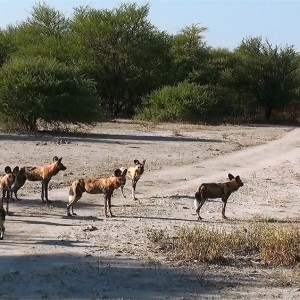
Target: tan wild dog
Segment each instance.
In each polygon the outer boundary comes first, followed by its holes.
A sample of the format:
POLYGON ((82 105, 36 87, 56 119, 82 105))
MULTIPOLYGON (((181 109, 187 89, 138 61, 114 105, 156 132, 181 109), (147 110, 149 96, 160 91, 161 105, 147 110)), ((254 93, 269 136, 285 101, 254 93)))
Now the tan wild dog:
MULTIPOLYGON (((135 166, 133 167, 129 167, 127 173, 127 177, 131 180, 132 184, 132 196, 133 200, 137 200, 137 198, 135 196, 135 192, 137 183, 140 178, 144 172, 144 168, 146 160, 143 160, 142 164, 141 162, 140 164, 139 160, 135 159, 134 162, 135 166)), ((121 191, 124 198, 125 196, 123 190, 125 183, 122 187, 121 185, 121 191)))
POLYGON ((6 199, 6 209, 7 215, 9 212, 9 202, 12 198, 12 190, 11 192, 12 186, 13 184, 19 171, 19 167, 17 165, 13 170, 13 172, 9 166, 6 166, 5 169, 5 173, 6 173, 0 180, 0 187, 2 191, 2 208, 3 206, 4 199, 6 199))
POLYGON ((37 167, 22 167, 17 174, 16 179, 12 187, 12 191, 14 194, 16 199, 18 199, 17 194, 18 190, 25 184, 26 180, 33 181, 41 181, 42 184, 41 195, 42 202, 44 202, 44 197, 47 202, 52 202, 48 198, 48 185, 52 177, 56 175, 59 171, 63 171, 67 169, 61 162, 62 158, 63 157, 59 158, 55 155, 51 164, 45 166, 37 167))
POLYGON ((5 229, 4 225, 5 221, 6 213, 3 207, 3 205, 0 205, 0 240, 3 240, 4 236, 5 229))
POLYGON ((208 198, 212 198, 213 199, 217 198, 221 198, 223 203, 222 204, 222 217, 226 220, 225 211, 227 201, 230 195, 244 185, 239 176, 234 177, 232 174, 227 174, 230 181, 223 183, 202 183, 195 194, 195 198, 194 205, 195 203, 196 212, 198 216, 198 220, 201 220, 200 214, 200 210, 203 205, 208 198))
POLYGON ((73 208, 77 201, 81 198, 83 193, 86 192, 90 194, 104 194, 104 203, 105 217, 109 217, 108 213, 109 211, 110 217, 114 217, 111 211, 111 198, 114 191, 118 188, 123 185, 126 180, 127 169, 122 170, 116 169, 113 176, 106 178, 88 179, 90 178, 75 180, 71 185, 69 193, 69 202, 67 205, 67 215, 70 216, 75 215, 73 208), (70 209, 72 210, 72 214, 70 213, 70 209))

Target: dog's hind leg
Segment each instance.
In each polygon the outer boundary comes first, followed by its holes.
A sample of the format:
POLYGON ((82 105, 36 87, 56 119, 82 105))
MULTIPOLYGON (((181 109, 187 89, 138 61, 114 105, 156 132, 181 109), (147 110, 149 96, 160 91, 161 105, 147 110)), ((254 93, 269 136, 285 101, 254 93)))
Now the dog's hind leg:
POLYGON ((72 197, 73 196, 69 196, 69 203, 67 205, 67 215, 69 216, 73 216, 77 215, 74 211, 74 206, 80 198, 81 198, 82 194, 80 195, 75 195, 72 197), (70 209, 71 211, 73 213, 70 213, 70 209))
POLYGON ((203 198, 199 199, 200 200, 196 199, 194 200, 194 204, 196 209, 196 213, 198 216, 198 220, 201 220, 202 219, 200 215, 200 210, 203 205, 204 204, 206 200, 205 198, 203 198))
POLYGON ((77 185, 78 182, 75 183, 75 187, 74 190, 72 185, 69 192, 69 203, 67 205, 67 214, 68 216, 72 216, 76 215, 73 208, 74 206, 77 202, 82 196, 83 192, 77 185), (70 210, 71 208, 72 213, 71 215, 70 210))

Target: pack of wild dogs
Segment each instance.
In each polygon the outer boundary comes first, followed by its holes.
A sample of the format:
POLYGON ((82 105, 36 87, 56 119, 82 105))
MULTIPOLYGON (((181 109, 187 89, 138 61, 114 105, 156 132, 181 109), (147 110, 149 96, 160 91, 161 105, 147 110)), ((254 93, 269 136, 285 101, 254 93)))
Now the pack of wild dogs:
MULTIPOLYGON (((66 209, 68 217, 76 215, 74 211, 74 206, 82 196, 84 192, 91 194, 104 194, 104 211, 105 217, 114 217, 111 208, 111 199, 115 190, 120 188, 123 197, 127 197, 124 194, 124 188, 127 179, 131 181, 132 197, 133 200, 137 200, 135 195, 137 183, 144 172, 146 160, 141 161, 134 159, 134 165, 127 168, 121 167, 115 170, 113 174, 107 177, 93 178, 83 178, 73 181, 70 187, 69 194, 69 199, 66 209)), ((17 194, 19 189, 24 186, 26 181, 41 181, 41 196, 42 202, 51 203, 48 197, 48 186, 52 177, 67 169, 62 162, 62 158, 55 156, 50 164, 38 167, 16 167, 12 170, 10 166, 5 167, 5 174, 0 179, 0 188, 2 191, 2 205, 0 205, 0 239, 3 240, 5 229, 4 224, 6 215, 9 215, 9 202, 12 200, 20 200, 17 194), (4 203, 6 199, 6 209, 4 209, 4 203)), ((229 181, 222 183, 203 183, 197 188, 194 203, 198 220, 201 220, 200 210, 207 199, 221 198, 222 202, 222 217, 226 220, 225 209, 229 196, 243 186, 243 183, 239 176, 235 176, 228 174, 229 181)))

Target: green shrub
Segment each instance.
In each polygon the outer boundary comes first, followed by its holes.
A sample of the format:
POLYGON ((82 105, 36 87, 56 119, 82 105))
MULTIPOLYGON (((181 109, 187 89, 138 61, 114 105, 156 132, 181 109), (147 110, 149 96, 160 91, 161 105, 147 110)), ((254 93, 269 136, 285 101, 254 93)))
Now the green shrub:
POLYGON ((175 86, 167 86, 155 91, 151 93, 147 99, 144 99, 144 108, 137 113, 136 118, 139 119, 154 121, 189 121, 194 122, 207 120, 207 119, 221 115, 221 108, 216 98, 214 87, 206 85, 202 86, 184 81, 175 86))
POLYGON ((9 128, 18 128, 32 131, 36 130, 37 120, 40 119, 46 122, 83 122, 90 123, 98 119, 99 115, 99 100, 95 95, 95 89, 93 83, 79 74, 79 73, 74 67, 68 66, 53 59, 41 57, 18 57, 11 60, 4 65, 0 72, 0 115, 2 124, 9 128))

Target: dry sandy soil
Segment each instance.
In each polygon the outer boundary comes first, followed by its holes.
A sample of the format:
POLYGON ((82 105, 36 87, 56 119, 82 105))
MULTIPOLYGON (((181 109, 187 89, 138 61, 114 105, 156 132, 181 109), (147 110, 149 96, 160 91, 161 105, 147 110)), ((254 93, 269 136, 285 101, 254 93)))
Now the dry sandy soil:
POLYGON ((259 220, 270 218, 279 222, 298 225, 300 217, 300 128, 269 126, 208 126, 136 123, 124 120, 119 120, 87 128, 83 134, 0 135, 1 171, 6 166, 41 166, 51 162, 53 156, 62 157, 67 170, 53 177, 50 183, 49 197, 52 201, 51 205, 42 204, 40 197, 40 182, 27 182, 19 192, 21 200, 10 203, 11 215, 7 217, 4 240, 0 242, 1 251, 0 264, 0 299, 201 299, 300 299, 300 289, 293 281, 293 269, 267 268, 258 264, 216 266, 193 262, 188 265, 172 262, 162 253, 155 251, 147 238, 147 230, 152 229, 162 229, 172 233, 182 226, 194 226, 199 224, 193 205, 193 195, 201 182, 226 180, 229 172, 241 176, 244 186, 229 198, 226 212, 228 220, 221 219, 221 200, 206 201, 201 212, 203 218, 201 222, 209 226, 243 226, 259 220), (119 190, 114 193, 112 210, 116 217, 105 219, 102 195, 85 194, 75 207, 78 216, 66 217, 66 210, 69 187, 73 180, 84 177, 110 176, 115 168, 133 166, 133 159, 146 160, 145 171, 137 185, 137 201, 132 201, 130 182, 124 187, 127 197, 123 198, 119 190), (95 226, 93 231, 86 231, 88 225, 95 226))

